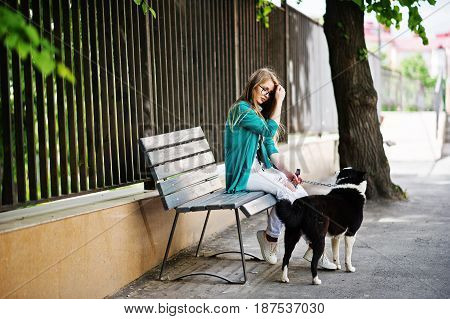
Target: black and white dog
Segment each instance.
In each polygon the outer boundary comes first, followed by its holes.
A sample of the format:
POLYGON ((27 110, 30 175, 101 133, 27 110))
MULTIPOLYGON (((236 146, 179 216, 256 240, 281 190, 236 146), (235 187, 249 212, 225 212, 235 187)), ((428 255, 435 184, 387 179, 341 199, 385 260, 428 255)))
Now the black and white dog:
POLYGON ((318 278, 317 271, 318 262, 324 251, 326 234, 332 236, 332 242, 333 260, 339 270, 341 268, 339 257, 339 241, 345 233, 345 264, 347 272, 354 272, 355 268, 351 263, 352 248, 355 241, 355 236, 363 221, 363 208, 366 200, 365 193, 367 184, 364 173, 351 168, 345 168, 338 173, 335 187, 326 195, 314 195, 296 199, 292 205, 287 199, 277 203, 276 211, 280 219, 285 225, 285 253, 282 265, 282 282, 289 282, 288 273, 288 264, 296 244, 302 235, 310 242, 313 250, 313 256, 311 264, 312 283, 319 286, 322 281, 318 278))

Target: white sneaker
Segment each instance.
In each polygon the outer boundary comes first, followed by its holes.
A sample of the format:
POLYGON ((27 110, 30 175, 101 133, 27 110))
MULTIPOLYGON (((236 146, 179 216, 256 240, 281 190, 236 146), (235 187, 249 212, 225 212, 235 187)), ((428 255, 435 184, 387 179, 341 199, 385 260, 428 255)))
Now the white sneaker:
POLYGON ((264 230, 258 230, 256 236, 258 240, 263 258, 270 264, 276 264, 277 262, 277 242, 269 242, 266 237, 266 234, 264 230))
MULTIPOLYGON (((320 259, 319 258, 318 267, 320 267, 321 269, 332 270, 336 270, 337 268, 337 266, 333 263, 329 261, 325 253, 324 253, 320 259)), ((308 248, 303 257, 303 258, 309 262, 313 261, 312 260, 313 255, 313 251, 309 246, 308 248)))

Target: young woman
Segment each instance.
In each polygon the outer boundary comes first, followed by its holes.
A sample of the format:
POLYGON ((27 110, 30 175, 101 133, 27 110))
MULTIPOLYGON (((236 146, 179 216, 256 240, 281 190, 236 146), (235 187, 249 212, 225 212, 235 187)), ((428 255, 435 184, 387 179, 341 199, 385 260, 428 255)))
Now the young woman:
MULTIPOLYGON (((272 69, 262 68, 254 72, 250 77, 241 96, 230 108, 226 123, 224 142, 226 181, 226 190, 231 193, 245 190, 252 191, 262 191, 273 194, 278 199, 289 199, 292 203, 295 199, 307 196, 306 192, 299 184, 303 181, 284 166, 281 160, 275 142, 283 128, 280 124, 282 106, 285 96, 285 90, 281 85, 278 77, 272 69)), ((257 232, 257 237, 263 258, 271 264, 275 264, 277 260, 277 241, 282 229, 282 224, 273 208, 269 215, 267 228, 257 232)), ((335 265, 327 260, 325 254, 320 261, 322 268, 331 269, 336 269, 335 265)), ((308 249, 303 258, 312 261, 312 250, 308 249)))

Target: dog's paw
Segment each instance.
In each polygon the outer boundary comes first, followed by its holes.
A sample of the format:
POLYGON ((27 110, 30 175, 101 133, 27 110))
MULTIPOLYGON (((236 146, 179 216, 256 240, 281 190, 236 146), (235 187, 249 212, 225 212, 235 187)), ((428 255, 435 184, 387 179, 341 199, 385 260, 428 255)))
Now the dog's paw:
POLYGON ((341 264, 339 264, 335 263, 335 264, 337 268, 337 270, 341 270, 342 268, 341 264))
POLYGON ((319 276, 317 276, 313 278, 312 283, 314 285, 321 285, 321 280, 317 277, 319 276))
POLYGON ((351 265, 346 264, 346 271, 348 272, 352 272, 352 273, 356 271, 356 268, 351 265))
POLYGON ((289 283, 288 272, 288 268, 286 265, 283 269, 283 271, 281 279, 282 282, 289 283))

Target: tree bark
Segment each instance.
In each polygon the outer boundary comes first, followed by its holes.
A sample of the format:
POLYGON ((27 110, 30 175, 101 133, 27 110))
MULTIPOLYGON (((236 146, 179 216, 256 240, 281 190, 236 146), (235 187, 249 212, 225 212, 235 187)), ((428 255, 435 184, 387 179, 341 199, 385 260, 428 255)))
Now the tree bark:
POLYGON ((366 194, 368 198, 375 198, 379 197, 391 199, 405 199, 405 194, 400 187, 392 183, 390 176, 390 167, 383 147, 383 143, 377 111, 377 93, 374 88, 367 57, 364 57, 364 52, 367 52, 364 37, 364 13, 353 1, 343 0, 326 0, 326 13, 324 17, 324 28, 329 50, 329 60, 331 71, 338 116, 339 134, 339 144, 340 168, 350 167, 367 172, 368 182, 366 194))

